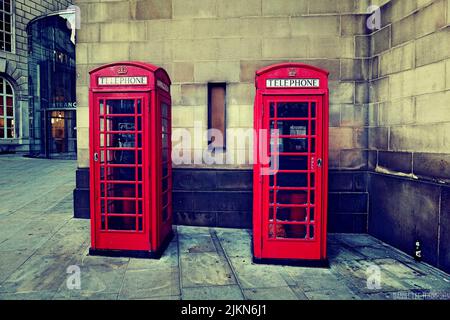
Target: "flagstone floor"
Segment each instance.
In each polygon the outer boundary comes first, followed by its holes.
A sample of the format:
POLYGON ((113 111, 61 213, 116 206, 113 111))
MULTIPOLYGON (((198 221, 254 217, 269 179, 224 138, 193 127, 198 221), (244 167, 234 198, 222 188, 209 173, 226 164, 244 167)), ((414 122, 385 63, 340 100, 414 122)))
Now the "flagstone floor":
POLYGON ((191 300, 214 299, 253 300, 276 299, 284 300, 335 299, 450 299, 450 276, 424 263, 419 263, 392 247, 368 235, 342 234, 329 234, 329 249, 330 269, 324 269, 252 264, 251 255, 251 230, 186 227, 182 226, 174 227, 176 235, 163 256, 160 260, 98 257, 88 255, 90 236, 89 221, 73 219, 72 196, 74 186, 76 163, 72 161, 29 159, 16 156, 0 155, 0 300, 5 299, 184 299, 191 300), (80 289, 70 287, 75 283, 72 270, 80 271, 80 289))

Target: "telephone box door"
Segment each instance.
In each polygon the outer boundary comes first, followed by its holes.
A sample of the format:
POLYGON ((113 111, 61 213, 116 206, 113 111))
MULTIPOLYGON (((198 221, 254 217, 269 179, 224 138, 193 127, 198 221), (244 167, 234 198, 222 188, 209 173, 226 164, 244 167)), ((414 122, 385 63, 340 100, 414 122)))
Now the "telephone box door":
POLYGON ((94 187, 95 225, 95 243, 97 249, 150 250, 149 237, 149 221, 147 212, 150 204, 146 202, 148 197, 143 197, 148 191, 147 181, 144 177, 149 176, 149 164, 144 146, 148 146, 147 137, 147 131, 149 127, 148 115, 144 112, 150 101, 149 95, 134 93, 129 94, 117 93, 115 94, 95 94, 93 99, 94 107, 91 114, 92 118, 91 124, 94 128, 91 132, 91 138, 93 150, 94 187))
POLYGON ((323 96, 310 96, 293 95, 289 96, 263 96, 263 127, 269 129, 268 151, 272 158, 270 174, 262 176, 262 257, 273 259, 290 259, 317 260, 321 259, 321 248, 324 235, 322 231, 322 202, 323 136, 323 96))

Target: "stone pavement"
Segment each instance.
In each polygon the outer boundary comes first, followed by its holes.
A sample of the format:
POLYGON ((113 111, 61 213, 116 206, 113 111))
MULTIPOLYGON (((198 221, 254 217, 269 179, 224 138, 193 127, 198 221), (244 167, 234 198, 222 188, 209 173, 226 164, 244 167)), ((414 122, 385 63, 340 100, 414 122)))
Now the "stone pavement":
POLYGON ((251 262, 251 232, 246 230, 186 227, 176 227, 176 235, 161 260, 94 257, 88 255, 89 241, 89 221, 72 219, 72 195, 76 163, 72 161, 41 160, 1 155, 0 160, 0 299, 194 299, 286 299, 450 299, 450 276, 423 263, 418 263, 402 253, 370 236, 335 234, 329 236, 329 253, 331 268, 321 269, 281 266, 255 265, 251 262), (79 266, 81 273, 81 290, 69 290, 67 285, 69 266, 79 266), (376 277, 378 270, 381 277, 378 287, 376 277), (368 276, 372 288, 367 288, 368 276))

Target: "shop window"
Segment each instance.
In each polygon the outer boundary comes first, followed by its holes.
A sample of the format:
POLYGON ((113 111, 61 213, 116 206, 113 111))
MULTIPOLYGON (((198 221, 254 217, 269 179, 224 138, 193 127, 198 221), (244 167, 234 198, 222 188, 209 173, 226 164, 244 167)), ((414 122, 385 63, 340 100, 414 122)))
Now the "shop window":
POLYGON ((12 0, 4 0, 0 2, 0 49, 4 51, 11 52, 13 51, 13 27, 12 0))
POLYGON ((0 139, 10 139, 15 138, 15 119, 14 115, 15 111, 14 95, 13 89, 10 83, 5 79, 0 77, 0 139))
POLYGON ((209 135, 208 139, 210 148, 215 149, 225 149, 226 120, 226 83, 209 83, 208 86, 208 127, 210 133, 212 132, 211 129, 214 129, 221 133, 221 139, 214 135, 214 133, 209 135))

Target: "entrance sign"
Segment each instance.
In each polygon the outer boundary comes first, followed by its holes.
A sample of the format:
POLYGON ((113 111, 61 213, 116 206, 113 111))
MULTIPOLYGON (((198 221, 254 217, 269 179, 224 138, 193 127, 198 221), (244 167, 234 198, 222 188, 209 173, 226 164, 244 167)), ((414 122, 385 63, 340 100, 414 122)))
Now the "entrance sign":
POLYGON ((258 263, 303 263, 317 265, 326 265, 327 188, 328 148, 328 72, 306 65, 294 63, 288 63, 271 66, 256 72, 256 94, 254 112, 254 126, 256 131, 266 130, 270 131, 270 136, 265 138, 258 134, 254 134, 254 160, 253 247, 254 261, 258 263), (276 159, 277 169, 268 170, 271 164, 263 160, 262 153, 276 159))
POLYGON ((171 99, 169 90, 161 90, 160 82, 166 89, 170 88, 171 83, 168 75, 164 69, 146 63, 134 62, 122 62, 103 66, 90 72, 90 168, 91 254, 104 255, 159 258, 172 237, 172 192, 171 133, 171 99))

